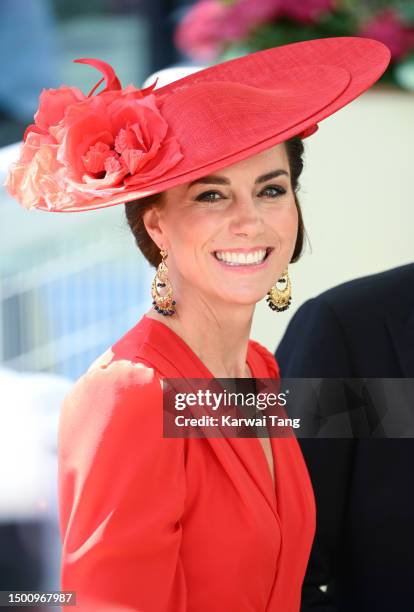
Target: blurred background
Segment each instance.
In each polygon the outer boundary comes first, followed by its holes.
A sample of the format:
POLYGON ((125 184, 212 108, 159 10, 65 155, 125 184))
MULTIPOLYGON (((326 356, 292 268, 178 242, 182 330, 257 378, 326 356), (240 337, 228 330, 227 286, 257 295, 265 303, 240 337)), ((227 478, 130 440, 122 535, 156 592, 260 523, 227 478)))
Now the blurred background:
MULTIPOLYGON (((76 58, 100 58, 113 66, 123 86, 133 82, 139 88, 151 73, 164 67, 205 66, 264 48, 316 37, 352 35, 374 37, 391 47, 392 63, 381 81, 356 101, 321 123, 319 131, 305 141, 305 168, 299 194, 309 241, 304 257, 290 269, 294 300, 288 312, 275 314, 264 301, 257 306, 252 336, 274 351, 290 318, 303 301, 340 282, 404 264, 414 259, 414 198, 412 189, 414 120, 414 0, 203 0, 198 2, 167 0, 0 0, 0 53, 3 74, 0 80, 0 184, 4 181, 10 163, 17 158, 25 127, 32 122, 41 90, 65 84, 78 87, 86 94, 100 77, 93 68, 71 62, 76 58)), ((77 214, 51 214, 22 208, 0 186, 0 486, 0 590, 59 589, 59 539, 56 498, 56 427, 62 398, 88 365, 135 323, 150 305, 150 285, 154 272, 138 252, 125 222, 122 206, 77 214)))

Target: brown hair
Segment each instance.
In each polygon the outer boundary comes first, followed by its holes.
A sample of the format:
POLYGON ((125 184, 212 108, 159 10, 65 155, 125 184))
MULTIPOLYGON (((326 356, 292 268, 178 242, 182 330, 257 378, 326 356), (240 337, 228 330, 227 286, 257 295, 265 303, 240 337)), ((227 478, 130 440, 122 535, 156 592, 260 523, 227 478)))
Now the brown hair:
MULTIPOLYGON (((161 261, 160 252, 157 246, 153 241, 146 230, 143 220, 144 213, 153 206, 162 206, 164 199, 164 191, 150 196, 129 202, 125 204, 125 213, 128 224, 134 236, 137 245, 150 264, 157 267, 161 261)), ((300 206, 297 194, 299 187, 299 178, 303 169, 303 159, 304 147, 302 139, 295 137, 285 142, 289 164, 291 177, 291 183, 298 212, 298 232, 294 251, 291 259, 291 263, 296 262, 302 253, 304 244, 305 230, 300 206)))

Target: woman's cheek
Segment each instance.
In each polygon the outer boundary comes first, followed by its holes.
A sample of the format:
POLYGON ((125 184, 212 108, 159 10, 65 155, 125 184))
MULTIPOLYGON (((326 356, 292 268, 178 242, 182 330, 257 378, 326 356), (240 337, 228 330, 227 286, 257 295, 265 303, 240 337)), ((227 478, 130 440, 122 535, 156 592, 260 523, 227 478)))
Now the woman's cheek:
POLYGON ((283 228, 283 231, 286 236, 291 238, 293 236, 296 238, 298 227, 298 212, 295 203, 287 208, 281 220, 283 228))
POLYGON ((283 208, 275 208, 268 211, 266 218, 267 225, 272 228, 280 237, 282 239, 288 235, 296 231, 298 224, 298 215, 296 207, 287 206, 283 208))

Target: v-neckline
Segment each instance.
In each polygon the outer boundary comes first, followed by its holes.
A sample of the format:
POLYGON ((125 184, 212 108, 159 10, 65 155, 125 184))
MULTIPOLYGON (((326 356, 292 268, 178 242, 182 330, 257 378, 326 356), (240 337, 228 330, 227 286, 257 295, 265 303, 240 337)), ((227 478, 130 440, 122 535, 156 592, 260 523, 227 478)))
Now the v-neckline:
MULTIPOLYGON (((174 339, 182 345, 186 352, 190 354, 191 358, 196 364, 198 368, 204 372, 207 378, 216 378, 186 341, 173 330, 163 322, 148 316, 147 314, 143 314, 144 318, 148 321, 154 322, 159 325, 168 332, 173 335, 174 339)), ((252 378, 256 378, 255 373, 255 369, 252 363, 252 353, 251 346, 249 341, 247 353, 246 358, 246 362, 252 374, 252 378)))
MULTIPOLYGON (((145 313, 143 316, 147 322, 154 323, 172 338, 175 342, 179 343, 201 372, 205 378, 216 378, 185 340, 163 322, 148 316, 145 313)), ((270 467, 265 451, 258 437, 246 438, 255 441, 259 453, 264 461, 272 487, 273 500, 275 504, 275 494, 277 485, 275 459, 275 449, 272 438, 269 437, 272 452, 273 470, 273 475, 270 467)), ((253 378, 260 378, 256 369, 252 347, 249 339, 248 349, 246 357, 246 362, 249 368, 253 378)))

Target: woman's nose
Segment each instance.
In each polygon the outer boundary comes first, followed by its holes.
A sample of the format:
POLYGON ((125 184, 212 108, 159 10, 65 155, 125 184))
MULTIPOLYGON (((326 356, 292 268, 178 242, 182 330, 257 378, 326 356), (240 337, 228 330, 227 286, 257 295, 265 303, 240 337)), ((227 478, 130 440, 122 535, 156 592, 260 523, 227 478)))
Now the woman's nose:
POLYGON ((262 220, 256 203, 255 202, 253 197, 244 195, 246 196, 241 197, 234 201, 232 208, 232 215, 230 229, 235 233, 251 233, 256 231, 261 228, 262 220))

